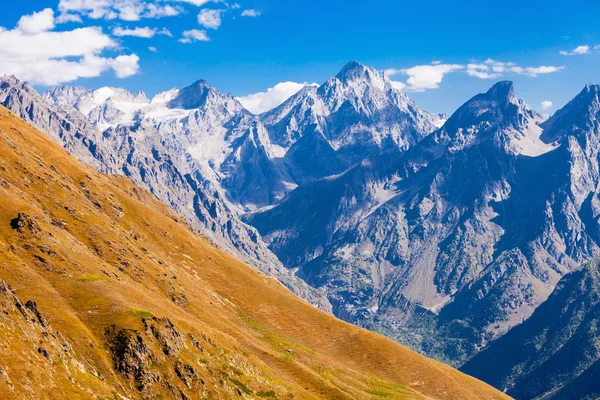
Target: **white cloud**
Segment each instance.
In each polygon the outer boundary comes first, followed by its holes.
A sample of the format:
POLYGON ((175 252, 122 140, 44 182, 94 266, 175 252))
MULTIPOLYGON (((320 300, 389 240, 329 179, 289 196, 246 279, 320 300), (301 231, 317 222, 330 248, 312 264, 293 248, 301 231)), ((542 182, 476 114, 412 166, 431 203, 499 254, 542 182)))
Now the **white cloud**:
POLYGON ((139 58, 136 54, 128 55, 120 55, 115 58, 102 57, 101 53, 105 50, 114 50, 118 48, 117 43, 107 35, 103 33, 101 28, 93 27, 80 28, 75 30, 58 32, 52 31, 43 31, 33 34, 25 34, 20 26, 12 30, 0 29, 0 75, 9 74, 36 84, 55 85, 76 80, 80 78, 96 77, 109 70, 113 70, 120 79, 132 75, 139 71, 139 58))
POLYGON ((293 95, 309 84, 307 83, 298 83, 289 81, 279 83, 265 92, 260 92, 237 98, 245 108, 255 114, 259 114, 270 110, 280 105, 293 95))
POLYGON ((471 63, 467 65, 466 74, 482 79, 493 79, 501 76, 500 71, 493 71, 488 64, 484 64, 471 63))
POLYGON ((144 18, 154 18, 171 17, 179 15, 185 11, 179 7, 174 7, 170 5, 160 6, 153 4, 148 4, 145 13, 141 15, 144 18))
POLYGON ((509 71, 519 75, 525 75, 531 77, 536 77, 541 74, 545 74, 554 73, 560 71, 564 69, 564 67, 549 66, 529 67, 524 68, 516 66, 511 68, 509 71))
POLYGON ((542 74, 547 74, 557 72, 565 68, 561 66, 552 66, 522 67, 512 62, 504 62, 488 59, 483 62, 478 63, 474 62, 469 63, 465 66, 460 64, 444 64, 438 61, 434 61, 429 65, 420 65, 405 69, 389 69, 385 71, 386 75, 391 76, 400 74, 409 75, 406 83, 396 81, 392 81, 393 87, 399 90, 407 91, 420 92, 430 89, 438 88, 440 84, 448 73, 463 71, 468 75, 482 79, 495 79, 507 75, 520 75, 532 77, 536 77, 542 74))
POLYGON ((127 36, 143 38, 152 38, 157 34, 164 35, 172 37, 171 33, 168 29, 164 28, 160 30, 156 28, 144 27, 137 27, 133 29, 129 29, 120 27, 116 27, 112 32, 114 36, 121 37, 127 36))
POLYGON ((94 19, 105 19, 109 20, 118 19, 125 21, 138 21, 143 18, 159 18, 180 15, 184 11, 179 7, 175 7, 171 5, 161 5, 143 0, 60 0, 58 8, 61 13, 59 17, 60 21, 72 22, 68 20, 74 18, 79 15, 94 19))
POLYGON ((116 76, 120 78, 124 78, 135 75, 139 72, 139 57, 134 54, 130 55, 123 55, 119 56, 112 60, 109 60, 108 64, 111 68, 115 70, 116 76))
POLYGON ((157 53, 158 51, 158 49, 156 47, 152 46, 150 46, 149 48, 148 46, 148 50, 152 52, 157 53))
POLYGON ((141 15, 145 9, 145 4, 137 0, 121 0, 114 5, 115 10, 117 11, 120 19, 126 21, 140 21, 141 15))
POLYGON ((560 54, 565 56, 582 55, 590 54, 590 46, 588 45, 581 45, 570 51, 566 51, 564 50, 559 52, 560 54))
POLYGON ((548 100, 543 100, 545 101, 542 101, 540 105, 541 105, 542 110, 547 110, 553 107, 553 102, 548 100))
POLYGON ((108 19, 113 19, 117 18, 117 14, 112 9, 114 2, 113 0, 60 0, 58 8, 61 13, 68 13, 72 14, 76 13, 88 16, 90 18, 95 19, 99 19, 103 18, 108 19))
POLYGON ((406 88, 406 84, 402 83, 404 82, 394 81, 392 79, 391 83, 392 87, 397 90, 402 91, 406 88))
MULTIPOLYGON (((443 79, 446 74, 462 70, 466 67, 462 65, 454 64, 435 64, 431 65, 420 65, 407 69, 395 70, 397 69, 390 69, 385 72, 389 76, 400 74, 409 75, 404 90, 408 91, 419 92, 425 91, 425 90, 438 88, 443 79)), ((395 87, 399 87, 398 82, 395 87)))
POLYGON ((557 72, 565 68, 564 67, 550 66, 528 67, 521 67, 512 62, 502 62, 491 59, 487 59, 484 63, 471 63, 467 64, 466 72, 468 75, 482 79, 495 79, 510 74, 522 75, 532 77, 536 77, 541 74, 545 74, 557 72))
POLYGON ((51 8, 47 8, 39 12, 35 12, 31 15, 26 15, 21 17, 18 23, 17 28, 19 31, 25 34, 36 34, 41 32, 45 32, 51 30, 55 27, 54 12, 51 8))
POLYGON ((179 40, 179 42, 187 44, 197 41, 210 41, 210 38, 207 36, 206 31, 193 29, 191 30, 187 30, 182 33, 183 37, 179 40))
POLYGON ((66 13, 61 13, 55 20, 56 24, 61 24, 71 22, 79 23, 83 23, 83 22, 82 18, 78 15, 66 13))
POLYGON ((200 7, 212 2, 213 3, 221 3, 223 4, 229 8, 236 9, 242 7, 237 3, 235 3, 231 5, 229 5, 227 1, 223 0, 171 0, 173 1, 185 3, 200 7))
POLYGON ((257 17, 261 15, 261 13, 256 10, 252 9, 247 9, 243 11, 241 15, 247 17, 257 17))
POLYGON ((187 3, 196 6, 202 6, 214 0, 175 0, 175 1, 187 3))
POLYGON ((198 15, 198 23, 203 26, 210 29, 218 29, 220 26, 222 21, 221 19, 221 15, 225 10, 202 9, 198 15))

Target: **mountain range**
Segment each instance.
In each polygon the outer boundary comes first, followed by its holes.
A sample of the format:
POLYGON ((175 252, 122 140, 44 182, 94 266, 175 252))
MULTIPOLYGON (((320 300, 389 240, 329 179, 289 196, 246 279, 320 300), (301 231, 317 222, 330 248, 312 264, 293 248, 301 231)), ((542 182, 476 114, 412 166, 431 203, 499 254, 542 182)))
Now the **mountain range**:
POLYGON ((418 399, 446 398, 505 399, 509 397, 489 386, 450 367, 424 357, 380 335, 352 326, 305 303, 275 280, 246 265, 209 242, 148 191, 124 177, 103 175, 71 156, 49 137, 33 128, 0 105, 0 347, 0 396, 4 399, 190 399, 195 398, 218 399, 371 399, 375 398, 418 399))
MULTIPOLYGON (((522 398, 533 398, 575 383, 583 365, 575 361, 560 379, 544 381, 542 366, 549 353, 534 351, 526 361, 515 359, 495 371, 493 362, 504 350, 509 336, 516 347, 538 340, 549 319, 535 316, 546 308, 545 315, 563 312, 560 301, 552 300, 582 272, 581 268, 600 253, 600 217, 598 146, 600 113, 599 86, 589 85, 555 115, 546 119, 517 97, 511 82, 498 82, 487 92, 474 96, 448 118, 425 113, 382 73, 353 61, 319 87, 307 86, 276 108, 261 115, 250 114, 234 97, 220 93, 204 81, 160 94, 149 100, 144 94, 109 88, 94 90, 64 86, 39 95, 31 87, 10 77, 0 81, 0 102, 55 139, 79 159, 105 173, 125 175, 148 190, 221 247, 282 282, 301 297, 344 320, 380 332, 416 350, 470 372, 481 371, 481 378, 522 398), (536 393, 523 391, 528 378, 545 382, 536 393), (487 363, 491 370, 477 367, 487 363)), ((569 315, 557 329, 574 329, 574 317, 569 315)), ((576 318, 586 318, 592 308, 581 307, 576 318)), ((584 349, 588 361, 597 359, 584 349)), ((560 344, 575 341, 568 336, 560 344)))

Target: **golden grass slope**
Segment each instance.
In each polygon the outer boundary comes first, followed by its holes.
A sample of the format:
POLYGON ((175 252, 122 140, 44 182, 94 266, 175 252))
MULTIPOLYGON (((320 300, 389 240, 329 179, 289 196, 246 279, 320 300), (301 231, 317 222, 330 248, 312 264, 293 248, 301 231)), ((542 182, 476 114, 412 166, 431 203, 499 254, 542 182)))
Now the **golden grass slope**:
POLYGON ((221 251, 188 229, 184 222, 149 193, 124 178, 104 176, 75 159, 46 136, 38 132, 0 106, 0 278, 13 289, 0 285, 0 398, 100 398, 225 399, 229 398, 328 399, 501 399, 507 397, 491 387, 452 368, 426 358, 386 338, 335 319, 300 300, 276 282, 221 251))

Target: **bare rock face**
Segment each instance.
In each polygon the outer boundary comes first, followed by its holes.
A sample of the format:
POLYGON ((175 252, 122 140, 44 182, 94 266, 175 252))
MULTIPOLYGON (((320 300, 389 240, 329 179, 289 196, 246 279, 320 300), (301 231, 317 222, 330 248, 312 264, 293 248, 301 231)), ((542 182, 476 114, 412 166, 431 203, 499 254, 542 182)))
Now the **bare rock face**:
POLYGON ((11 220, 11 227, 16 230, 20 233, 24 233, 27 232, 34 235, 40 233, 41 229, 38 223, 32 217, 25 213, 19 213, 17 217, 11 220))
POLYGON ((146 390, 152 384, 160 381, 160 376, 156 373, 152 371, 151 364, 155 357, 139 332, 134 330, 126 329, 121 329, 117 331, 115 326, 106 331, 107 336, 113 336, 110 340, 110 346, 114 361, 115 369, 127 378, 133 380, 137 388, 142 391, 146 390))
POLYGON ((161 318, 154 317, 142 319, 145 326, 147 335, 150 337, 154 337, 160 346, 165 355, 170 356, 176 356, 184 346, 184 340, 181 334, 177 330, 171 321, 165 317, 161 318))
POLYGON ((188 389, 191 389, 195 383, 199 381, 199 379, 193 366, 179 362, 175 363, 175 371, 177 375, 184 383, 188 389))
POLYGON ((54 380, 54 375, 65 374, 72 377, 82 373, 96 373, 86 369, 86 363, 78 353, 74 351, 72 346, 63 336, 60 332, 54 330, 46 317, 41 313, 36 302, 32 300, 23 303, 9 284, 4 281, 0 280, 0 327, 3 333, 0 339, 0 346, 7 349, 6 358, 0 360, 0 384, 5 384, 10 389, 11 393, 6 394, 7 398, 12 398, 13 393, 29 393, 29 389, 18 376, 14 375, 16 371, 10 369, 3 363, 17 356, 27 355, 27 368, 44 370, 49 374, 47 380, 42 386, 51 387, 57 384, 59 380, 54 380))

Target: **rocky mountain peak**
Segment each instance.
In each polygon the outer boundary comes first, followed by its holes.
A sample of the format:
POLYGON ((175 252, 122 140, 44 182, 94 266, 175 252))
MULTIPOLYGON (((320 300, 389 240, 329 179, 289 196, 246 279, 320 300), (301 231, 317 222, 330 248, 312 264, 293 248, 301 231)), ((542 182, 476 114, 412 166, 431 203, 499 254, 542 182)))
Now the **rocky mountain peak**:
POLYGON ((531 121, 536 121, 541 120, 541 116, 531 109, 531 107, 521 100, 517 99, 514 90, 513 83, 509 81, 501 81, 492 86, 487 92, 476 95, 459 108, 448 120, 444 128, 451 136, 460 130, 469 129, 483 125, 488 126, 494 126, 500 128, 510 128, 518 130, 522 130, 529 126, 531 121))
POLYGON ((352 80, 363 78, 374 71, 372 68, 366 66, 359 63, 355 61, 348 62, 336 76, 340 81, 346 82, 352 80))
POLYGON ((195 109, 206 107, 210 105, 221 105, 233 112, 241 112, 243 108, 240 103, 229 94, 223 94, 205 81, 201 79, 191 85, 179 90, 174 98, 167 103, 167 107, 172 108, 195 109))
POLYGON ((587 84, 584 88, 578 95, 543 124, 544 132, 542 137, 544 141, 549 142, 560 140, 565 137, 571 135, 579 136, 580 133, 591 132, 600 133, 600 85, 587 84))
POLYGON ((514 89, 514 85, 512 81, 500 81, 493 85, 488 91, 485 95, 491 100, 499 101, 499 103, 508 102, 512 102, 516 100, 516 97, 514 89))

